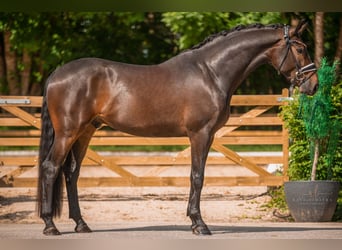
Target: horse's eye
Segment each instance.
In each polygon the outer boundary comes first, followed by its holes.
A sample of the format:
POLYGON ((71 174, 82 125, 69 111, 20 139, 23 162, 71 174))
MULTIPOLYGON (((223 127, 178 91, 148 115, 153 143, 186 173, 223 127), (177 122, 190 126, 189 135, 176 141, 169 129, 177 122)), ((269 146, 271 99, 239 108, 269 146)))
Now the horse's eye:
POLYGON ((302 48, 298 48, 296 49, 299 54, 302 54, 303 53, 303 49, 302 48))

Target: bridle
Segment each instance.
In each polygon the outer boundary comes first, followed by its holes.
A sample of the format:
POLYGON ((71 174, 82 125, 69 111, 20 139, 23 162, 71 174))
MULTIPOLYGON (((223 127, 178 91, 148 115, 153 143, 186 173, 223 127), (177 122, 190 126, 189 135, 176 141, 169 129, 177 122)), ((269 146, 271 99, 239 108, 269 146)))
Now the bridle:
POLYGON ((285 24, 284 29, 284 38, 286 42, 287 50, 278 68, 278 72, 280 73, 280 71, 290 51, 291 51, 294 58, 296 62, 296 70, 297 68, 295 79, 291 79, 291 87, 289 88, 293 88, 296 84, 299 87, 306 81, 312 77, 312 76, 317 70, 314 63, 311 63, 307 65, 301 67, 296 57, 291 49, 291 46, 296 43, 298 44, 302 44, 302 43, 296 40, 294 40, 290 39, 289 32, 289 26, 285 24), (307 77, 307 73, 312 73, 310 74, 307 77))

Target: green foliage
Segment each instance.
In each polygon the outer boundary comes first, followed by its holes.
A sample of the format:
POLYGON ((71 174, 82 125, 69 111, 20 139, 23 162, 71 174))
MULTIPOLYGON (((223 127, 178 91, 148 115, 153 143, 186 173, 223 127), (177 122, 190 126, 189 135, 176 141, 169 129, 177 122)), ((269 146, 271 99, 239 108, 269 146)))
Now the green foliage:
POLYGON ((293 97, 295 99, 287 105, 281 107, 281 115, 290 134, 291 145, 289 149, 291 153, 288 173, 291 180, 305 180, 310 178, 312 167, 313 149, 313 143, 319 142, 320 156, 318 162, 316 177, 317 180, 326 180, 330 179, 342 182, 342 137, 341 133, 342 129, 341 123, 342 111, 341 105, 342 89, 341 87, 342 83, 332 86, 335 80, 335 70, 336 64, 329 66, 324 59, 318 72, 320 84, 319 90, 313 97, 309 97, 301 95, 296 91, 293 97))
POLYGON ((337 202, 337 205, 334 215, 332 219, 333 221, 337 221, 342 222, 342 190, 341 192, 340 190, 339 195, 337 202))
POLYGON ((287 204, 285 199, 285 195, 284 188, 283 186, 279 187, 268 187, 268 195, 270 195, 272 199, 267 203, 264 206, 268 208, 270 208, 277 209, 279 213, 284 213, 288 212, 288 209, 287 204))
POLYGON ((265 25, 275 23, 287 23, 287 20, 282 16, 280 12, 235 12, 233 17, 235 18, 230 21, 230 27, 233 27, 240 24, 246 25, 256 23, 260 23, 265 25))
POLYGON ((308 138, 315 141, 326 138, 330 134, 334 128, 331 126, 335 125, 330 118, 330 116, 332 109, 331 95, 330 95, 333 83, 335 82, 336 76, 335 72, 336 66, 336 62, 332 67, 328 65, 325 57, 322 61, 321 66, 318 72, 319 81, 320 87, 316 94, 312 98, 304 94, 300 96, 300 101, 302 105, 303 113, 303 118, 308 138))
POLYGON ((176 42, 178 43, 180 50, 185 49, 190 47, 198 43, 211 34, 216 33, 221 30, 226 29, 228 24, 229 13, 217 12, 167 12, 163 13, 163 17, 162 21, 170 28, 173 33, 177 34, 176 42))
MULTIPOLYGON (((0 36, 7 31, 11 34, 10 45, 16 56, 18 72, 22 71, 24 67, 20 60, 24 51, 28 53, 32 59, 31 72, 31 84, 36 83, 43 85, 46 78, 56 67, 76 58, 85 57, 98 57, 130 63, 145 64, 160 63, 173 55, 175 46, 170 30, 161 22, 161 13, 127 12, 120 12, 116 13, 110 12, 48 12, 30 13, 12 12, 10 13, 0 13, 0 36)), ((7 94, 6 81, 2 81, 0 85, 0 92, 7 94)))
POLYGON ((171 31, 177 35, 176 42, 181 50, 189 48, 198 43, 208 36, 223 30, 227 30, 239 25, 244 25, 256 23, 269 24, 283 21, 280 12, 168 12, 164 13, 162 21, 171 29, 171 31))

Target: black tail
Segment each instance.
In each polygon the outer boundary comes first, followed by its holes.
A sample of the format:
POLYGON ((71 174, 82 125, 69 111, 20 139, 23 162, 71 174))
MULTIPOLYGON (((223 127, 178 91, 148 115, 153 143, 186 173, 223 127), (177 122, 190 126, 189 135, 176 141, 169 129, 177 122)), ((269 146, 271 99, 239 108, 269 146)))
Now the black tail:
MULTIPOLYGON (((42 186, 43 168, 42 164, 47 157, 50 151, 53 144, 54 138, 54 131, 48 109, 45 94, 43 98, 43 103, 41 113, 41 132, 39 154, 39 173, 37 195, 37 201, 38 215, 41 216, 43 199, 42 194, 42 186)), ((62 207, 62 196, 63 186, 62 171, 60 170, 57 178, 55 181, 53 188, 53 198, 52 200, 53 216, 60 216, 62 207)))

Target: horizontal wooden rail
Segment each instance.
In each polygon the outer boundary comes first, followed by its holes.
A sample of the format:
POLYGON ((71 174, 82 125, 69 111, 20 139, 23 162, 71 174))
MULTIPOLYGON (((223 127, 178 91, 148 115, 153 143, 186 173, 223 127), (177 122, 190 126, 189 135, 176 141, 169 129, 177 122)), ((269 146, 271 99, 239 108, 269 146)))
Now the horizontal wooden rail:
MULTIPOLYGON (((160 137, 156 138, 142 137, 133 137, 135 138, 127 137, 94 137, 90 142, 90 146, 123 146, 121 145, 131 146, 135 145, 142 146, 165 145, 190 145, 188 138, 184 137, 160 137)), ((238 145, 279 145, 283 142, 281 137, 263 137, 256 136, 252 137, 229 137, 217 138, 216 141, 221 144, 238 145)), ((40 138, 27 138, 23 137, 21 138, 7 138, 0 141, 0 146, 38 146, 40 138)))
MULTIPOLYGON (((282 125, 282 121, 281 118, 277 117, 254 117, 248 118, 234 117, 230 117, 227 123, 226 122, 226 126, 253 126, 282 125)), ((30 123, 19 118, 15 118, 1 117, 0 115, 0 126, 28 126, 32 125, 30 123)), ((32 120, 36 122, 34 123, 40 123, 40 118, 35 116, 32 117, 36 118, 32 120)))
MULTIPOLYGON (((107 160, 115 161, 117 165, 122 166, 146 166, 144 165, 153 166, 169 166, 171 165, 175 167, 180 166, 189 165, 191 162, 190 158, 186 157, 182 158, 183 157, 165 156, 132 156, 122 155, 120 156, 104 156, 107 160)), ((33 166, 37 164, 38 156, 12 156, 1 156, 0 159, 8 165, 33 166)), ((264 155, 260 156, 244 156, 244 158, 257 164, 258 165, 266 165, 271 162, 275 164, 281 164, 283 161, 283 156, 271 155, 264 155)), ((235 163, 228 158, 221 156, 209 156, 207 161, 208 165, 232 165, 235 163)), ((87 158, 86 157, 82 163, 83 166, 95 166, 95 162, 87 158)))
MULTIPOLYGON (((255 130, 251 131, 247 130, 245 131, 233 131, 226 135, 223 136, 226 137, 251 137, 256 136, 261 137, 282 136, 282 131, 275 131, 255 130)), ((40 137, 40 131, 38 130, 31 130, 27 129, 29 130, 6 130, 0 131, 1 138, 2 137, 40 137)), ((118 131, 108 130, 99 130, 94 133, 94 137, 133 137, 135 136, 129 134, 118 131)))
MULTIPOLYGON (((278 99, 284 97, 284 95, 233 95, 231 101, 231 106, 257 106, 261 105, 274 106, 280 106, 284 104, 278 99)), ((41 107, 42 103, 42 97, 40 96, 0 96, 0 100, 28 100, 27 104, 23 102, 15 103, 1 103, 0 101, 0 106, 6 106, 25 107, 29 106, 30 107, 41 107)))
MULTIPOLYGON (((288 179, 286 174, 288 157, 288 136, 282 121, 278 116, 275 108, 285 104, 282 100, 286 100, 288 93, 285 89, 281 95, 233 95, 231 102, 231 107, 237 107, 226 124, 216 134, 212 149, 218 153, 210 153, 207 161, 208 167, 213 166, 225 169, 231 166, 242 165, 253 176, 206 176, 204 185, 226 186, 247 185, 251 186, 260 185, 278 186, 288 179), (259 155, 237 153, 228 148, 229 145, 239 145, 243 146, 250 145, 280 145, 282 149, 278 154, 263 154, 259 155), (275 176, 269 173, 264 168, 269 164, 279 164, 283 166, 283 174, 275 176)), ((138 137, 104 127, 96 131, 90 143, 93 148, 97 146, 125 146, 182 145, 188 148, 177 153, 152 155, 148 154, 115 153, 107 154, 89 149, 82 164, 89 170, 95 166, 109 170, 117 177, 80 177, 79 186, 189 186, 188 174, 184 176, 162 176, 173 167, 180 169, 191 164, 188 137, 138 137), (144 168, 143 175, 132 172, 132 167, 144 168)), ((19 155, 0 154, 0 186, 35 186, 37 181, 36 172, 31 173, 35 168, 38 160, 37 151, 40 139, 40 109, 43 97, 35 96, 0 96, 0 147, 16 147, 20 146, 33 147, 33 154, 19 155), (18 166, 15 170, 1 171, 1 168, 8 166, 18 166)))
MULTIPOLYGON (((85 177, 79 179, 78 186, 81 187, 87 187, 91 186, 102 187, 112 187, 125 186, 129 187, 133 186, 140 187, 165 186, 172 186, 185 187, 189 186, 190 182, 188 177, 141 177, 132 182, 125 178, 105 177, 99 178, 85 177)), ((253 177, 238 176, 236 177, 205 177, 204 186, 281 186, 286 179, 281 176, 253 177)), ((14 180, 13 185, 16 187, 37 187, 37 178, 18 178, 14 180)))

